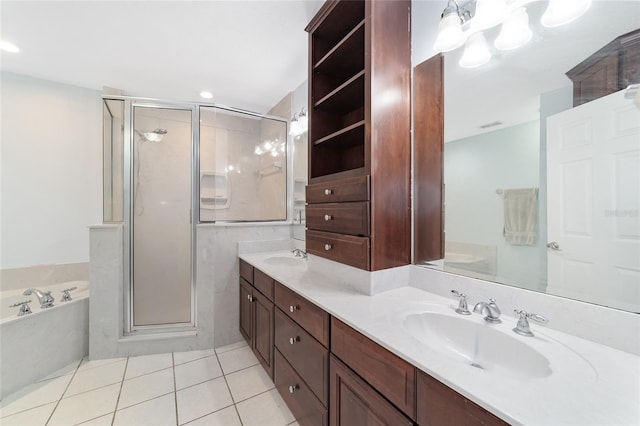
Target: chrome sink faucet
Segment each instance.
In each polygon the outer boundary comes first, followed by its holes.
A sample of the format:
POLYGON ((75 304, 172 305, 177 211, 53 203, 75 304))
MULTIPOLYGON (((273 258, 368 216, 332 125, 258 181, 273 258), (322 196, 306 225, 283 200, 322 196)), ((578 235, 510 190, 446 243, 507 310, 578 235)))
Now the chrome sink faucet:
POLYGON ((478 302, 474 307, 473 312, 480 313, 485 316, 484 320, 489 323, 496 324, 503 322, 499 319, 501 312, 496 303, 494 299, 489 299, 489 303, 485 302, 478 302))
POLYGON ((41 309, 48 308, 53 306, 54 299, 50 291, 44 292, 34 288, 30 288, 24 291, 23 295, 27 296, 35 294, 39 301, 41 309))
POLYGON ((297 249, 292 250, 292 252, 294 255, 294 257, 301 257, 301 258, 306 260, 307 258, 307 254, 305 251, 295 248, 297 249))

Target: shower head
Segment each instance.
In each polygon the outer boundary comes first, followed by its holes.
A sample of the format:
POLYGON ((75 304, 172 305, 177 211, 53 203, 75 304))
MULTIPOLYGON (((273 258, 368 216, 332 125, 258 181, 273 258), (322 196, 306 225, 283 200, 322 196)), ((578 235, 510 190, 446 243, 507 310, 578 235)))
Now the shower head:
POLYGON ((161 142, 164 136, 168 133, 166 129, 158 128, 155 129, 155 130, 147 132, 141 132, 136 130, 137 133, 141 136, 142 140, 150 142, 161 142))

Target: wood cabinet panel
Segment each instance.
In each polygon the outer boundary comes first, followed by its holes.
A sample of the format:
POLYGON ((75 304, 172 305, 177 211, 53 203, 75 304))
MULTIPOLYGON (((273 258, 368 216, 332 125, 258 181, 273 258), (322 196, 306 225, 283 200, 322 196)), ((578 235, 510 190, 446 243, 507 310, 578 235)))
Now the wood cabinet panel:
POLYGON ((287 360, 322 403, 327 407, 328 401, 328 350, 317 341, 308 333, 278 309, 276 309, 274 322, 275 340, 275 346, 287 360))
POLYGON ((308 205, 306 209, 307 227, 311 229, 352 235, 369 236, 369 209, 370 207, 368 202, 349 202, 347 203, 326 203, 322 204, 308 205))
POLYGON ((298 423, 302 426, 328 426, 328 411, 320 402, 314 394, 293 368, 279 351, 275 348, 275 362, 274 381, 277 389, 294 415, 298 423))
POLYGON ((319 342, 325 347, 329 348, 329 315, 323 310, 296 293, 281 284, 276 282, 275 291, 275 304, 290 318, 301 326, 319 342))
POLYGON ((439 54, 416 66, 414 70, 414 117, 421 117, 414 122, 414 231, 414 262, 418 264, 444 258, 444 181, 443 177, 444 119, 443 56, 439 54))
POLYGON ((253 337, 253 315, 252 292, 252 287, 244 278, 240 277, 239 300, 239 305, 240 331, 247 343, 251 344, 253 337))
POLYGON ((324 183, 309 185, 306 188, 306 199, 309 204, 317 203, 331 203, 340 202, 363 201, 369 200, 369 176, 361 176, 357 177, 341 179, 336 181, 332 181, 324 183))
POLYGON ((425 373, 419 371, 417 377, 417 421, 420 426, 458 425, 463 426, 503 426, 509 424, 489 412, 425 373))
POLYGON ((253 299, 254 309, 253 313, 254 317, 254 328, 253 349, 256 356, 271 378, 273 378, 273 361, 274 339, 274 304, 259 292, 254 291, 253 299))
POLYGON ((412 421, 405 416, 390 403, 381 396, 368 384, 344 364, 331 354, 330 365, 330 386, 331 390, 330 409, 330 420, 332 426, 377 425, 384 426, 391 425, 395 426, 406 425, 413 425, 412 421))
POLYGON ((316 255, 362 269, 368 270, 370 263, 370 239, 366 237, 361 237, 318 231, 306 230, 306 244, 307 252, 316 255))
POLYGON ((270 300, 273 301, 273 296, 274 280, 266 274, 256 268, 254 271, 254 281, 253 286, 258 290, 270 300))
POLYGON ((416 416, 415 407, 416 368, 413 366, 332 316, 331 323, 331 352, 348 365, 374 388, 413 420, 416 416))
POLYGON ((253 277, 254 269, 251 265, 244 261, 245 260, 240 259, 239 261, 240 265, 239 268, 240 272, 240 276, 246 280, 249 284, 253 284, 253 277))

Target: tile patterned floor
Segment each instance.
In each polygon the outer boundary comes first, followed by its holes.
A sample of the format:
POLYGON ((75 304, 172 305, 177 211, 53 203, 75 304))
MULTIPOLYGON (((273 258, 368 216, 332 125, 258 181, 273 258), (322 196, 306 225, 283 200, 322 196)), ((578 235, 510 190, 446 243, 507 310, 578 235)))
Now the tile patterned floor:
POLYGON ((78 425, 135 426, 192 425, 297 426, 293 416, 248 346, 244 342, 213 350, 195 351, 93 361, 79 360, 40 381, 4 398, 0 405, 0 422, 1 426, 26 425, 31 426, 78 425))

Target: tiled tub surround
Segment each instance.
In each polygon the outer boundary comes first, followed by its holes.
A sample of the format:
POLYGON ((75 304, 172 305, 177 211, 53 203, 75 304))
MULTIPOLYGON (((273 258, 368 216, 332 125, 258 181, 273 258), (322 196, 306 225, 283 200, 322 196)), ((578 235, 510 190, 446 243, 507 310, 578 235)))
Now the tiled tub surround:
MULTIPOLYGON (((527 296, 496 296, 503 312, 503 324, 487 325, 537 350, 550 360, 551 375, 540 378, 526 378, 494 373, 474 368, 437 353, 410 335, 402 324, 408 315, 430 311, 442 311, 452 316, 458 302, 452 297, 444 297, 426 290, 432 281, 436 291, 451 283, 437 271, 424 272, 418 267, 411 267, 410 279, 426 280, 419 289, 407 282, 389 284, 390 289, 370 296, 329 276, 343 265, 337 265, 332 269, 317 270, 313 261, 299 266, 280 266, 264 262, 266 258, 277 256, 291 256, 289 252, 240 255, 242 259, 313 302, 328 312, 389 350, 511 424, 582 424, 640 424, 640 356, 533 323, 531 327, 536 336, 531 338, 518 336, 510 330, 516 325, 516 319, 508 314, 516 307, 549 316, 551 326, 557 314, 554 310, 563 308, 561 300, 547 302, 554 308, 545 311, 535 310, 538 306, 511 306, 512 301, 528 303, 527 296)), ((638 339, 638 335, 631 332, 637 328, 638 316, 629 314, 613 333, 621 334, 628 340, 638 339)), ((477 313, 469 320, 483 322, 477 313)), ((600 310, 594 308, 595 315, 605 315, 600 310)), ((481 292, 470 292, 475 297, 479 297, 481 292)), ((479 287, 486 283, 479 281, 475 284, 479 287)), ((571 312, 582 314, 580 309, 571 312)))
POLYGON ((50 286, 37 288, 42 291, 51 291, 55 300, 53 307, 41 309, 35 294, 28 296, 21 295, 24 289, 4 291, 0 294, 0 310, 2 317, 0 324, 0 399, 19 388, 42 378, 75 360, 83 357, 88 352, 89 330, 89 281, 73 281, 50 286), (19 307, 9 308, 10 304, 31 299, 30 307, 33 313, 17 317, 19 307), (62 302, 62 290, 72 287, 79 288, 70 292, 72 301, 62 302))

